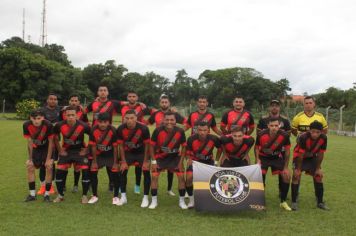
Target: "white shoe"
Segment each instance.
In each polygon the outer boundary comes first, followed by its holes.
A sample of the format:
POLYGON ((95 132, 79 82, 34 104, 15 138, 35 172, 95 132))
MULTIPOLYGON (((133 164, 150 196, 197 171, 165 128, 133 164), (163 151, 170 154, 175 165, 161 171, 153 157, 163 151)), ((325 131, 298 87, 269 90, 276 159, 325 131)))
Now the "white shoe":
POLYGON ((193 196, 189 196, 189 202, 187 206, 189 208, 194 208, 194 197, 193 196))
POLYGON ((149 205, 149 203, 148 196, 144 196, 142 200, 141 207, 144 208, 148 207, 149 205))
POLYGON ((184 197, 182 201, 181 199, 179 202, 179 207, 184 210, 188 209, 188 207, 184 201, 184 197))
POLYGON ((112 204, 115 205, 120 206, 123 204, 119 201, 121 200, 117 197, 114 197, 112 200, 112 204))
POLYGON ((96 196, 91 196, 90 200, 88 202, 89 204, 93 204, 97 202, 98 201, 98 197, 96 196))
POLYGON ((168 190, 170 191, 167 191, 167 194, 171 196, 176 196, 176 195, 172 190, 168 190))
POLYGON ((155 209, 158 205, 157 199, 152 199, 152 201, 150 205, 149 204, 149 209, 155 209))
POLYGON ((128 200, 127 202, 127 197, 122 195, 120 201, 122 204, 122 205, 127 204, 128 200))

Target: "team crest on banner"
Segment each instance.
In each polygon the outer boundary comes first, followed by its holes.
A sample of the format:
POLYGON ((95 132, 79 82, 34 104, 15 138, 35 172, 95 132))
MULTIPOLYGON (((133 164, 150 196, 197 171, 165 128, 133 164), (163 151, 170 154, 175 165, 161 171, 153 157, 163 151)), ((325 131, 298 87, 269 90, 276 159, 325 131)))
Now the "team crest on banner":
POLYGON ((232 168, 224 168, 207 165, 199 162, 193 161, 193 168, 194 191, 195 209, 198 211, 220 211, 231 212, 250 209, 255 210, 261 210, 265 209, 265 202, 264 189, 261 170, 259 165, 252 165, 244 167, 232 168))

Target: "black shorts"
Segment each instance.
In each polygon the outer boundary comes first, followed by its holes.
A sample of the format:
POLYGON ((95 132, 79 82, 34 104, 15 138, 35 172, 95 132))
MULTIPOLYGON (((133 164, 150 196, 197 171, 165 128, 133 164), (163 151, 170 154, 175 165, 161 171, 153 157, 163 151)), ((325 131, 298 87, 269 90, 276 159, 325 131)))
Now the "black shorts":
POLYGON ((32 151, 32 161, 36 169, 37 169, 45 165, 46 160, 48 152, 48 148, 33 148, 32 151))
POLYGON ((234 167, 239 167, 246 166, 248 165, 248 161, 244 159, 231 158, 229 159, 225 159, 223 163, 222 162, 221 167, 229 167, 227 168, 234 167))
MULTIPOLYGON (((197 160, 197 162, 209 165, 214 165, 214 160, 210 159, 208 160, 197 160)), ((187 167, 186 172, 189 173, 193 173, 193 167, 194 166, 190 165, 188 166, 187 167)))
POLYGON ((70 168, 72 164, 76 166, 76 168, 81 169, 88 169, 89 167, 88 163, 88 159, 87 155, 83 156, 81 156, 79 155, 80 149, 78 150, 68 150, 66 156, 63 156, 59 155, 59 159, 57 165, 58 169, 59 168, 67 169, 70 168))
MULTIPOLYGON (((114 162, 114 157, 112 156, 100 156, 100 155, 96 158, 98 169, 100 169, 104 167, 108 167, 109 168, 113 171, 116 172, 119 170, 117 169, 112 169, 114 162)), ((92 160, 90 161, 89 159, 90 165, 92 161, 92 160)), ((92 171, 96 171, 98 170, 94 170, 92 171)))
MULTIPOLYGON (((305 158, 304 160, 303 158, 301 170, 303 173, 303 170, 306 174, 314 176, 317 166, 317 158, 305 158)), ((296 162, 297 161, 293 160, 293 170, 297 169, 296 168, 296 162)))
POLYGON ((164 158, 161 158, 157 159, 157 172, 153 172, 152 175, 159 175, 161 171, 167 170, 171 172, 175 172, 178 175, 184 175, 184 172, 180 172, 179 169, 179 165, 178 167, 181 157, 178 155, 171 155, 164 158))
POLYGON ((142 167, 144 160, 144 153, 137 153, 125 152, 125 158, 128 166, 129 166, 133 165, 142 167))
POLYGON ((284 169, 284 164, 285 166, 284 160, 282 157, 272 156, 268 157, 260 156, 262 174, 266 174, 268 170, 269 167, 271 167, 272 173, 272 175, 281 174, 284 169))

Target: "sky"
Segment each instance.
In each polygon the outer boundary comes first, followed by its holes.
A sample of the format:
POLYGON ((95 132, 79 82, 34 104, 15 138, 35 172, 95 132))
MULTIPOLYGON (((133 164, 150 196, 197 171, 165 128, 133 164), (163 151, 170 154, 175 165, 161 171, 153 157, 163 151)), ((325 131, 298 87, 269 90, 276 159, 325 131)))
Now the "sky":
MULTIPOLYGON (((153 71, 169 78, 173 81, 177 70, 185 69, 191 77, 196 78, 206 69, 212 70, 233 67, 250 67, 262 72, 265 77, 274 81, 286 77, 290 82, 293 94, 301 94, 305 92, 312 94, 324 91, 332 86, 342 89, 351 88, 356 79, 356 0, 226 0, 132 0, 128 1, 114 0, 47 0, 47 42, 63 45, 73 65, 82 68, 91 63, 103 63, 107 60, 112 59, 126 67, 129 71, 142 73, 153 71)), ((22 36, 22 12, 24 7, 26 12, 25 38, 33 43, 39 44, 43 0, 0 0, 0 42, 14 36, 22 36)))

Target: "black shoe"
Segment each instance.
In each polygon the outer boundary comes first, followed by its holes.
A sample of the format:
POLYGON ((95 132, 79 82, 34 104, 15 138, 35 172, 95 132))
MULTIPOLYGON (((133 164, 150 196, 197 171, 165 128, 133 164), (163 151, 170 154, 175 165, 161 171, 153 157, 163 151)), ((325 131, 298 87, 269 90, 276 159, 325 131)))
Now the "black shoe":
POLYGON ((25 200, 25 202, 35 201, 36 200, 36 196, 28 195, 25 200))
POLYGON ((45 195, 43 201, 46 202, 51 202, 50 196, 49 195, 45 195))
POLYGON ((330 210, 330 207, 329 209, 323 201, 322 203, 318 203, 317 206, 319 209, 326 210, 330 210))

